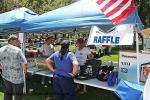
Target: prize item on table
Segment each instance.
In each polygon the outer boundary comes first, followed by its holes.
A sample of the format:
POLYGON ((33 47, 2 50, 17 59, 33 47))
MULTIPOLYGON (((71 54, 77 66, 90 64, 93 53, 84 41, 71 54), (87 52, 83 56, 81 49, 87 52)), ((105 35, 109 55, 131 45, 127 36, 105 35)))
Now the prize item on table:
POLYGON ((79 80, 85 80, 92 79, 97 77, 98 70, 101 65, 101 60, 94 59, 92 60, 87 60, 85 64, 85 73, 82 75, 78 74, 75 78, 79 80))
POLYGON ((145 83, 148 77, 148 72, 147 74, 148 70, 149 68, 150 70, 150 62, 145 63, 141 64, 140 73, 140 82, 141 82, 145 83))
POLYGON ((110 74, 113 70, 114 68, 114 66, 110 66, 104 65, 106 66, 101 66, 99 69, 97 77, 98 80, 103 81, 107 81, 110 74))

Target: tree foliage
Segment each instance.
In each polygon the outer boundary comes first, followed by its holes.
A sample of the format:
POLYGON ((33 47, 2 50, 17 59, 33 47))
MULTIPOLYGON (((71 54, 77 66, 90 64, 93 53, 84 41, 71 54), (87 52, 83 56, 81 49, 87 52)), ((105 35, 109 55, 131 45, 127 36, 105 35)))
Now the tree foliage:
POLYGON ((149 12, 150 6, 150 0, 141 0, 139 1, 137 7, 138 5, 138 9, 139 15, 142 21, 145 26, 145 28, 146 28, 150 27, 150 10, 149 12))
POLYGON ((17 3, 12 0, 0 0, 0 4, 1 2, 0 7, 0 13, 1 13, 12 10, 16 8, 17 8, 17 3))
POLYGON ((19 0, 19 6, 22 7, 23 6, 28 8, 34 11, 39 14, 41 14, 48 11, 54 10, 54 9, 68 5, 73 2, 70 0, 19 0))

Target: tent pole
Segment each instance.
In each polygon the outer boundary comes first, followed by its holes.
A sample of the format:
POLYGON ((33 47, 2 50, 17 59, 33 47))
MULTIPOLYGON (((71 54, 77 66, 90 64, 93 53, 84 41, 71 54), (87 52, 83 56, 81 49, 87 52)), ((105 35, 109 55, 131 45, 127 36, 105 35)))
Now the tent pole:
POLYGON ((137 61, 137 81, 139 85, 139 45, 138 34, 137 29, 135 29, 136 37, 136 49, 137 61))
MULTIPOLYGON (((22 52, 24 53, 25 56, 25 40, 24 42, 25 38, 25 34, 23 33, 19 33, 19 35, 21 35, 20 39, 22 52)), ((24 83, 23 81, 24 84, 23 89, 23 93, 26 94, 26 79, 24 71, 23 73, 23 79, 24 83)))

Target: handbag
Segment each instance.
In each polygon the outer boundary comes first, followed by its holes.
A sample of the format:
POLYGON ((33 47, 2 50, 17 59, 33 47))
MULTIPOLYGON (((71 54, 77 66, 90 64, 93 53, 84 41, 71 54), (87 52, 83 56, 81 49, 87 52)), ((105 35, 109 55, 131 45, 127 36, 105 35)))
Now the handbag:
POLYGON ((105 65, 106 66, 101 66, 98 71, 97 78, 98 80, 103 81, 107 81, 110 74, 114 68, 113 66, 109 66, 105 65))

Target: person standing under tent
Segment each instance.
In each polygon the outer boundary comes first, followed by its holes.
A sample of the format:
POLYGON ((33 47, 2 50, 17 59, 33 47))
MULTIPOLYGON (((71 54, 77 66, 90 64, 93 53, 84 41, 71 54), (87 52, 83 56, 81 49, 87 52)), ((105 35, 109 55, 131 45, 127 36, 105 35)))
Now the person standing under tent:
POLYGON ((149 75, 148 76, 148 77, 145 84, 144 89, 143 100, 149 100, 150 96, 150 67, 148 67, 144 69, 144 73, 149 75))
POLYGON ((27 61, 21 49, 20 48, 20 43, 16 35, 11 35, 8 39, 8 45, 4 46, 0 48, 0 62, 2 70, 2 74, 1 74, 3 79, 4 85, 4 100, 13 100, 13 96, 14 94, 14 99, 17 100, 22 100, 23 92, 23 86, 24 78, 24 74, 26 74, 27 70, 27 61))
POLYGON ((75 91, 74 82, 73 78, 76 74, 78 70, 78 64, 77 60, 75 56, 72 52, 69 52, 69 41, 67 40, 63 40, 61 43, 61 50, 56 52, 46 59, 46 62, 50 71, 52 71, 54 73, 53 77, 52 86, 53 84, 54 94, 56 98, 56 100, 64 100, 64 97, 66 97, 66 100, 76 100, 75 91))
POLYGON ((53 38, 54 37, 50 36, 45 39, 45 43, 41 46, 40 53, 43 55, 41 56, 47 57, 54 53, 54 47, 52 43, 53 38))
MULTIPOLYGON (((52 44, 53 37, 51 36, 50 36, 45 39, 45 43, 41 46, 40 51, 42 57, 46 58, 53 54, 54 52, 54 46, 52 44)), ((42 75, 42 80, 41 84, 45 84, 45 80, 47 80, 45 78, 47 77, 43 76, 42 75)))
MULTIPOLYGON (((93 57, 92 53, 90 51, 86 46, 85 48, 85 40, 84 42, 83 38, 81 38, 77 39, 77 43, 76 41, 77 45, 76 43, 77 47, 75 49, 75 56, 76 56, 79 63, 79 64, 80 73, 78 74, 83 75, 85 72, 85 64, 87 59, 90 58, 92 59, 93 57)), ((83 94, 87 92, 86 88, 86 84, 85 86, 84 84, 83 89, 84 90, 80 91, 80 94, 83 94)), ((78 84, 77 87, 78 88, 80 88, 78 84)))

